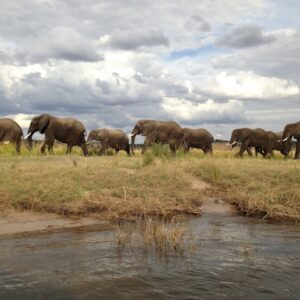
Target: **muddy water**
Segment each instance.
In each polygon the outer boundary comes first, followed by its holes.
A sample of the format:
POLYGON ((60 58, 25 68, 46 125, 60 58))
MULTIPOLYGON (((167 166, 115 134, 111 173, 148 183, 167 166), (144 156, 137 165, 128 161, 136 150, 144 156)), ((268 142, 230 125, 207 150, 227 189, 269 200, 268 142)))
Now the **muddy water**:
POLYGON ((192 253, 186 253, 185 257, 171 257, 166 261, 153 254, 145 255, 141 249, 135 248, 123 252, 121 257, 113 240, 113 233, 109 231, 84 230, 1 238, 0 243, 0 299, 243 299, 299 299, 300 291, 300 226, 266 224, 257 220, 234 216, 210 215, 206 214, 189 222, 193 232, 193 237, 196 248, 192 253))

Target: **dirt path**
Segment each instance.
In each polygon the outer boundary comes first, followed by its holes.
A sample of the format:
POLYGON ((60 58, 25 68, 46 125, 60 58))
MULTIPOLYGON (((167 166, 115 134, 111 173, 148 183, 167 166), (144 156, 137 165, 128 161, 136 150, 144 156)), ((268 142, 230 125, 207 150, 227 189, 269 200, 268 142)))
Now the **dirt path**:
MULTIPOLYGON (((236 214, 236 211, 234 207, 228 203, 227 203, 220 199, 219 198, 206 196, 205 195, 201 198, 202 202, 201 209, 203 213, 203 214, 218 215, 232 215, 236 214)), ((191 176, 190 180, 192 185, 192 189, 200 192, 204 194, 205 190, 212 189, 211 185, 197 178, 191 176)))
POLYGON ((45 213, 39 213, 28 211, 21 212, 17 211, 10 210, 0 213, 0 236, 3 235, 24 233, 44 231, 54 231, 58 230, 65 229, 77 228, 87 226, 98 226, 104 230, 111 227, 110 223, 99 220, 91 217, 87 218, 85 217, 78 219, 74 219, 66 217, 59 216, 55 214, 45 213))

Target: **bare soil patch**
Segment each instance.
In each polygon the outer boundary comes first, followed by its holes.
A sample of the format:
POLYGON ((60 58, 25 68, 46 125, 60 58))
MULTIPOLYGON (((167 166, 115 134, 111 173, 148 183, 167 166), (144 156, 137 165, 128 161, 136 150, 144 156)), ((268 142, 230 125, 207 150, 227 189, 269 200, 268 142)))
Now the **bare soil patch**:
POLYGON ((69 229, 96 225, 100 228, 106 229, 111 227, 110 222, 99 221, 101 220, 91 217, 84 217, 75 219, 73 218, 63 217, 56 214, 45 213, 41 213, 28 211, 20 211, 8 210, 0 214, 0 235, 16 234, 33 232, 44 231, 54 231, 64 229, 69 229))

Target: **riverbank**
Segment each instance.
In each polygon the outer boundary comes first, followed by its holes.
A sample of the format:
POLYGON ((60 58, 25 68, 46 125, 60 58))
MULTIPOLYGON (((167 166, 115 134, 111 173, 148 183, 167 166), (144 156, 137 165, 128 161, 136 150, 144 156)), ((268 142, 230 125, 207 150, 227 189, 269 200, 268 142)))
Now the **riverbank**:
POLYGON ((26 211, 7 210, 1 212, 0 217, 0 236, 4 235, 19 234, 25 234, 23 233, 58 231, 68 229, 73 229, 92 226, 102 230, 111 229, 112 227, 109 222, 102 221, 94 217, 72 218, 60 216, 56 214, 45 213, 26 211))
POLYGON ((175 158, 166 151, 161 149, 155 149, 142 156, 138 154, 130 158, 121 152, 116 156, 97 157, 67 156, 56 155, 42 157, 38 155, 12 156, 0 156, 1 169, 0 194, 0 207, 2 211, 9 210, 30 211, 55 214, 74 217, 87 217, 95 213, 102 221, 117 222, 123 220, 134 221, 147 218, 155 218, 167 221, 187 215, 200 216, 202 212, 201 205, 209 199, 222 200, 235 205, 241 212, 247 215, 271 219, 298 222, 300 218, 300 195, 299 188, 300 168, 299 161, 291 160, 285 160, 279 156, 272 159, 252 158, 237 159, 232 152, 225 149, 215 151, 214 155, 205 157, 201 152, 196 150, 189 154, 179 153, 175 158))

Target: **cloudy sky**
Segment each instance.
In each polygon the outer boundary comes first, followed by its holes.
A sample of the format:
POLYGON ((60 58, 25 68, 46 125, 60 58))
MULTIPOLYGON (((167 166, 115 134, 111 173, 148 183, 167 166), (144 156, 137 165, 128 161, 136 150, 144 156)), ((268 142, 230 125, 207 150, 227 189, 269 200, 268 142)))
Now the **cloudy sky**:
POLYGON ((15 119, 26 131, 32 116, 46 112, 58 116, 73 116, 79 118, 88 129, 103 127, 122 128, 129 133, 137 119, 175 120, 185 127, 203 127, 209 129, 215 137, 228 139, 232 129, 238 127, 260 127, 277 131, 282 129, 285 123, 300 121, 300 0, 188 0, 166 0, 156 1, 134 0, 0 0, 0 117, 9 116, 15 119))

